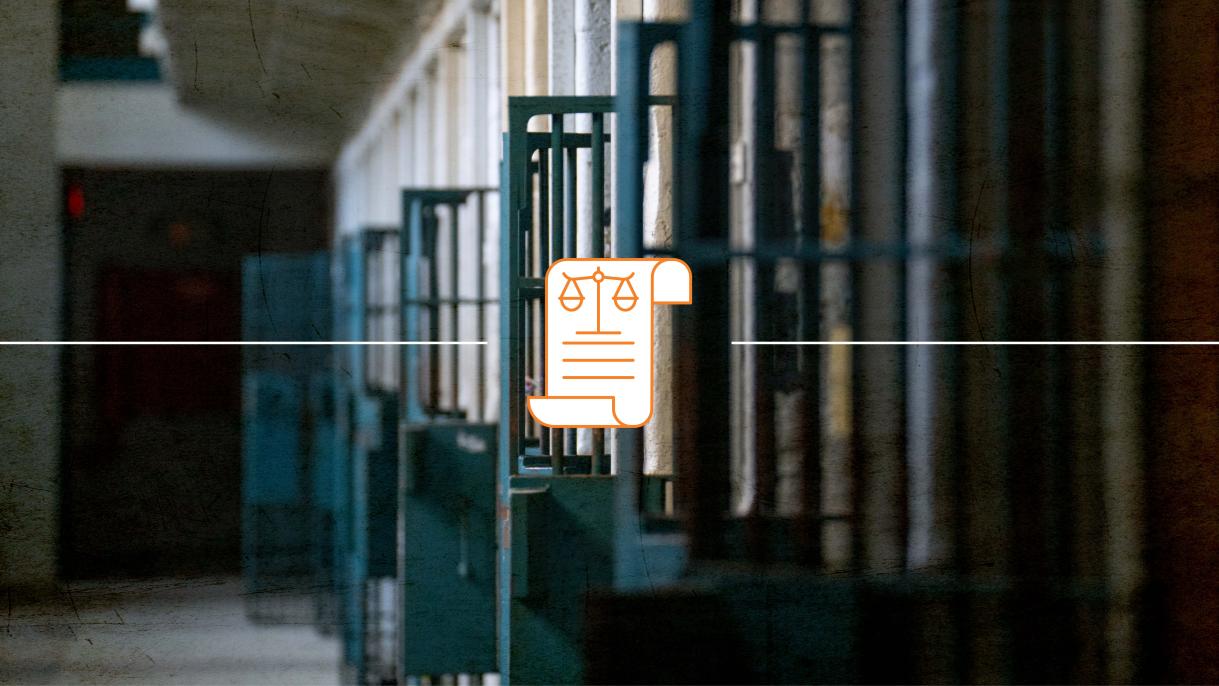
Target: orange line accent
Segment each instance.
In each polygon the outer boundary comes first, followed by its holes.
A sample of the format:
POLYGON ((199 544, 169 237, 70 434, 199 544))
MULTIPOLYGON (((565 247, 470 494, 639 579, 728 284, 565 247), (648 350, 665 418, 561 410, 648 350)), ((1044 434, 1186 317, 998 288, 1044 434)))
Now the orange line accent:
POLYGON ((621 362, 625 363, 630 362, 634 362, 635 358, 603 358, 605 359, 597 358, 563 358, 562 362, 621 362))
POLYGON ((598 334, 613 335, 620 335, 623 333, 620 331, 599 331, 576 331, 575 333, 578 335, 594 335, 598 334))
POLYGON ((564 375, 562 379, 600 379, 623 380, 628 380, 636 378, 632 375, 608 375, 610 376, 602 375, 564 375))
POLYGON ((563 345, 633 345, 635 341, 563 341, 563 345))

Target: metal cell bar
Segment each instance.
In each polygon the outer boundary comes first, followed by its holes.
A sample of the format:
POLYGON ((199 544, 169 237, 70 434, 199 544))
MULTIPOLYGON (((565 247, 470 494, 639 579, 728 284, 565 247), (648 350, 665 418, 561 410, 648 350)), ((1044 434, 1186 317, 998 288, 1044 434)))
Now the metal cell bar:
MULTIPOLYGON (((368 340, 376 326, 374 318, 370 316, 371 312, 370 307, 375 289, 373 283, 376 279, 376 270, 368 269, 370 260, 369 256, 373 249, 374 241, 373 234, 366 233, 362 242, 361 260, 363 264, 361 272, 363 277, 359 286, 361 291, 360 306, 363 311, 360 319, 361 327, 359 334, 361 340, 368 340)), ((371 369, 375 362, 375 352, 369 349, 363 357, 360 372, 362 384, 366 390, 372 390, 372 378, 371 369)))
MULTIPOLYGON (((516 213, 517 223, 509 225, 506 220, 501 225, 501 232, 507 235, 511 230, 521 232, 517 237, 506 236, 503 251, 515 255, 513 268, 501 271, 501 282, 506 284, 510 275, 512 279, 510 286, 501 285, 501 294, 508 288, 514 299, 519 295, 517 291, 521 279, 530 277, 537 232, 534 220, 534 191, 540 186, 542 173, 540 155, 537 162, 532 161, 532 151, 522 150, 517 154, 524 156, 525 170, 524 181, 517 181, 526 187, 519 211, 508 202, 509 193, 501 193, 502 206, 516 213), (519 250, 513 253, 511 248, 519 246, 519 250)), ((514 311, 520 306, 518 329, 511 329, 511 340, 515 340, 524 351, 524 358, 516 380, 519 386, 513 393, 513 397, 518 398, 523 394, 525 378, 532 378, 532 342, 526 339, 532 337, 532 330, 528 328, 531 317, 529 301, 522 296, 522 303, 510 305, 506 302, 501 307, 511 307, 514 311)), ((501 432, 505 435, 517 437, 513 440, 518 448, 518 454, 523 452, 523 442, 529 434, 531 422, 526 412, 514 411, 504 416, 515 417, 516 433, 501 432)), ((504 169, 505 185, 513 168, 505 156, 504 169)), ((501 350, 501 359, 512 357, 515 361, 515 355, 508 355, 506 350, 501 350)), ((506 141, 504 147, 506 157, 508 150, 508 145, 506 141)), ((509 408, 505 405, 502 411, 508 412, 509 408)), ((505 385, 505 390, 514 387, 505 385)))
POLYGON ((564 216, 564 226, 565 234, 563 243, 564 247, 563 256, 567 258, 577 257, 577 226, 578 208, 576 171, 577 173, 577 149, 569 146, 566 151, 564 186, 565 191, 564 202, 565 209, 564 216))
MULTIPOLYGON (((812 23, 806 23, 802 33, 800 172, 799 214, 801 231, 797 248, 820 250, 821 236, 820 207, 821 199, 821 99, 820 36, 812 23)), ((798 531, 798 557, 809 564, 818 567, 822 565, 822 447, 823 427, 820 413, 822 394, 820 351, 814 348, 800 350, 801 384, 804 390, 805 414, 801 463, 801 498, 803 515, 798 531)), ((821 264, 815 261, 802 267, 799 333, 801 340, 821 340, 821 264)), ((806 22, 811 20, 806 6, 802 15, 806 22)))
MULTIPOLYGON (((605 209, 604 205, 605 179, 604 175, 605 155, 604 114, 598 112, 591 115, 591 178, 590 182, 591 194, 591 243, 588 253, 590 257, 600 258, 605 256, 604 234, 604 219, 605 209)), ((605 458, 605 429, 593 429, 591 436, 591 470, 593 474, 601 474, 608 465, 603 465, 605 458)))
MULTIPOLYGON (((1041 18, 1044 53, 1042 100, 1044 109, 1043 139, 1046 186, 1040 241, 1046 294, 1042 326, 1045 340, 1069 340, 1074 318, 1068 295, 1071 282, 1071 254, 1067 186, 1062 180, 1071 167, 1067 142, 1069 97, 1070 93, 1066 3, 1047 3, 1041 18)), ((1046 427, 1045 453, 1041 469, 1045 480, 1043 490, 1044 513, 1041 518, 1043 537, 1040 544, 1046 558, 1045 567, 1054 577, 1070 577, 1073 568, 1072 543, 1076 523, 1072 506, 1072 465, 1076 463, 1073 442, 1078 410, 1070 399, 1076 391, 1072 382, 1076 365, 1071 350, 1060 346, 1046 348, 1043 422, 1046 427)), ((1073 622, 1062 622, 1050 628, 1042 637, 1052 649, 1051 659, 1046 661, 1044 677, 1067 679, 1081 644, 1081 636, 1073 622)), ((1058 608, 1050 606, 1049 612, 1057 615, 1058 608)))
MULTIPOLYGON (((532 172, 525 142, 512 134, 513 124, 510 117, 508 129, 503 135, 502 148, 500 209, 501 213, 500 288, 501 298, 500 315, 501 355, 500 359, 501 425, 499 440, 500 457, 497 471, 501 505, 507 502, 509 477, 515 470, 516 456, 520 454, 524 435, 524 418, 521 409, 525 372, 523 360, 514 353, 524 342, 524 297, 520 289, 525 260, 524 256, 525 232, 532 222, 526 220, 532 186, 532 172)), ((500 573, 511 574, 511 569, 505 567, 506 555, 501 554, 500 573)), ((507 620, 507 608, 501 608, 501 624, 507 620)))
MULTIPOLYGON (((537 224, 534 233, 536 256, 536 263, 529 265, 530 269, 526 272, 528 276, 541 277, 551 260, 551 209, 548 203, 551 191, 552 163, 547 150, 539 149, 539 155, 537 224)), ((544 392, 545 384, 544 350, 540 343, 543 339, 545 330, 543 303, 535 300, 530 303, 530 322, 528 346, 533 372, 532 378, 539 392, 544 392)), ((530 418, 526 418, 539 432, 541 454, 552 455, 550 430, 533 422, 530 418)))
POLYGON ((551 240, 550 235, 551 209, 548 205, 552 175, 551 169, 551 160, 547 150, 543 149, 538 152, 538 193, 539 203, 535 233, 536 262, 527 266, 526 276, 539 276, 541 272, 550 262, 550 252, 551 240))
MULTIPOLYGON (((1047 287, 1042 239, 1047 184, 1045 176, 1045 62, 1044 7, 1035 3, 1011 3, 1009 10, 1010 41, 1001 47, 1008 55, 1009 100, 1006 115, 1008 125, 1007 154, 1004 160, 1011 174, 1019 171, 1019 177, 1009 179, 1004 200, 1008 206, 1007 227, 1012 240, 1013 252, 1008 281, 1020 297, 1012 302, 1009 314, 1014 339, 1035 339, 1045 335, 1047 287)), ((1008 464, 1012 501, 1011 571, 1018 583, 1012 600, 1030 612, 1013 611, 1012 656, 1016 681, 1054 681, 1046 656, 1053 653, 1049 630, 1034 618, 1044 617, 1044 595, 1031 579, 1048 575, 1052 572, 1043 537, 1046 523, 1041 518, 1051 505, 1046 488, 1052 467, 1049 463, 1049 431, 1028 433, 1027 426, 1042 424, 1050 408, 1047 396, 1047 350, 1041 348, 1012 351, 1011 356, 1024 372, 1015 374, 1010 382, 1013 417, 1008 443, 1020 446, 1020 459, 1008 464)))
MULTIPOLYGON (((989 28, 992 75, 992 90, 991 151, 999 161, 995 184, 996 200, 994 230, 1006 241, 1012 241, 1011 219, 1014 212, 1008 197, 1012 183, 1008 150, 1012 126, 1011 107, 1014 90, 1010 70, 1012 51, 1009 47, 1014 33, 1011 27, 1013 9, 1011 0, 996 0, 989 28)), ((998 387, 1004 410, 999 418, 1001 442, 1001 477, 1004 482, 1003 492, 1007 499, 1004 535, 1011 544, 1013 528, 1019 520, 1018 506, 1013 487, 1016 459, 1012 437, 1018 423, 1009 417, 1016 407, 1014 400, 1015 381, 1010 374, 1016 360, 1009 350, 997 353, 998 362, 996 374, 1000 378, 998 387)), ((1009 341, 1014 332, 1010 314, 1013 303, 1010 279, 1006 278, 1011 265, 1011 256, 1005 256, 998 275, 999 295, 996 305, 997 337, 1009 341)), ((1004 625, 1001 631, 1007 654, 1004 661, 1002 679, 1011 682, 1018 678, 1013 664, 1014 646, 1018 632, 1016 610, 1009 594, 1003 613, 1004 625)), ((1009 574, 1014 564, 1010 554, 1005 560, 1009 574)))
MULTIPOLYGON (((947 359, 943 367, 942 393, 948 414, 946 448, 948 464, 941 478, 950 480, 949 487, 939 490, 952 500, 949 510, 952 531, 944 538, 952 548, 948 562, 960 579, 968 578, 969 520, 968 516, 969 480, 966 433, 968 409, 965 390, 966 376, 966 361, 962 350, 946 350, 947 359)), ((963 241, 960 200, 962 192, 961 165, 956 161, 964 157, 962 138, 965 125, 961 103, 963 29, 960 6, 950 4, 941 8, 939 51, 938 57, 944 72, 942 98, 946 115, 941 127, 947 161, 941 162, 943 216, 949 217, 944 234, 950 244, 963 241)), ((950 612, 954 630, 955 652, 951 664, 944 667, 944 674, 952 673, 952 679, 962 682, 977 680, 974 675, 974 633, 970 623, 974 605, 969 593, 955 593, 950 612)), ((942 257, 937 261, 947 273, 948 297, 942 299, 946 335, 956 341, 966 338, 964 303, 969 291, 969 271, 967 263, 942 257)))
MULTIPOLYGON (((721 558, 726 549, 722 519, 727 510, 730 491, 728 442, 723 440, 722 429, 732 424, 727 405, 713 393, 699 391, 728 380, 731 368, 729 310, 732 295, 727 263, 720 265, 692 265, 693 281, 699 284, 691 305, 675 312, 677 339, 675 383, 684 396, 678 404, 675 438, 679 504, 686 520, 690 555, 694 560, 721 558)), ((692 6, 690 21, 685 25, 679 47, 679 100, 683 109, 676 141, 683 154, 682 167, 691 170, 691 183, 678 183, 675 189, 677 218, 676 245, 689 237, 718 240, 727 245, 729 238, 728 134, 729 130, 729 48, 732 42, 731 3, 726 0, 714 0, 692 6)), ((637 168, 626 167, 624 174, 638 176, 637 168)), ((641 122, 646 133, 646 111, 641 122)), ((626 223, 629 228, 642 225, 626 223)))
MULTIPOLYGON (((771 34, 760 34, 754 46, 754 132, 753 178, 754 182, 753 227, 755 240, 773 240, 776 236, 775 190, 773 179, 776 165, 775 144, 775 46, 771 34)), ((752 349, 754 372, 754 464, 756 489, 751 516, 748 521, 750 555, 756 559, 765 558, 768 533, 766 514, 772 510, 775 502, 777 475, 775 416, 775 348, 764 347, 752 349)), ((753 332, 754 340, 774 340, 775 329, 770 314, 776 295, 774 286, 775 270, 771 264, 754 261, 752 265, 754 272, 753 332)), ((761 20, 761 3, 757 3, 757 18, 761 20)))
MULTIPOLYGON (((486 295, 485 272, 485 249, 486 227, 484 193, 476 193, 475 210, 477 214, 477 243, 476 247, 477 263, 477 285, 476 296, 479 300, 476 306, 477 315, 476 334, 478 341, 486 341, 486 328, 485 319, 486 311, 484 299, 486 295)), ((486 392, 486 353, 482 350, 477 350, 477 392, 473 416, 474 420, 479 422, 484 421, 486 392)))
MULTIPOLYGON (((427 292, 433 303, 427 305, 429 340, 435 341, 440 340, 440 305, 439 274, 437 257, 438 237, 438 220, 434 207, 429 207, 425 213, 424 252, 427 262, 427 292)), ((434 415, 440 410, 440 352, 437 346, 428 346, 428 413, 434 415)))
MULTIPOLYGON (((450 232, 451 240, 449 248, 450 283, 448 296, 451 300, 449 311, 451 322, 451 330, 452 340, 456 341, 461 340, 460 333, 459 286, 459 214, 460 204, 450 202, 449 207, 451 228, 450 232)), ((459 379, 460 363, 459 349, 453 345, 450 349, 450 374, 451 410, 455 413, 460 410, 459 379)))
MULTIPOLYGON (((563 140, 564 119, 562 115, 553 115, 551 119, 551 144, 548 152, 551 168, 550 221, 550 236, 551 254, 556 260, 565 257, 564 239, 566 235, 564 205, 565 194, 564 189, 566 179, 563 140)), ((541 264, 543 273, 548 262, 541 264)))
MULTIPOLYGON (((1044 21, 1046 66, 1044 98, 1046 111, 1044 135, 1048 174, 1054 182, 1048 184, 1042 232, 1047 236, 1048 261, 1046 340, 1070 339, 1071 310, 1067 293, 1070 287, 1071 247, 1055 245, 1049 241, 1070 241, 1067 188, 1060 180, 1070 167, 1069 150, 1065 139, 1068 128, 1068 67, 1065 29, 1067 9, 1063 3, 1050 3, 1044 21)), ((1071 392, 1071 353, 1058 345, 1047 350, 1051 385, 1047 392, 1048 409, 1046 415, 1050 433, 1048 461, 1053 481, 1052 498, 1047 533, 1050 538, 1047 545, 1051 566, 1056 574, 1064 574, 1070 567, 1070 542, 1068 532, 1072 531, 1069 503, 1069 464, 1070 428, 1073 424, 1072 405, 1068 400, 1071 392)))
MULTIPOLYGON (((565 231, 563 257, 572 258, 577 256, 577 230, 578 218, 577 181, 577 147, 566 147, 566 155, 564 185, 565 192, 563 201, 565 206, 564 227, 565 231)), ((577 431, 572 429, 564 432, 563 450, 565 454, 574 455, 578 453, 577 438, 577 431)))
POLYGON ((604 198, 605 186, 604 171, 605 165, 604 146, 606 141, 604 131, 604 114, 599 112, 592 114, 591 126, 592 130, 590 145, 591 165, 591 189, 592 238, 589 250, 590 257, 598 258, 605 256, 604 235, 604 198))
MULTIPOLYGON (((550 230, 551 254, 555 260, 566 256, 564 247, 565 229, 564 201, 565 197, 564 186, 566 178, 564 152, 562 146, 563 140, 564 118, 562 114, 553 114, 551 118, 551 143, 549 154, 551 165, 551 186, 550 203, 551 223, 550 230)), ((551 428, 549 432, 549 443, 552 473, 557 476, 563 474, 565 444, 564 435, 565 431, 560 428, 551 428)), ((546 260, 539 267, 539 276, 544 276, 550 261, 546 260)), ((541 325, 544 340, 545 323, 543 314, 541 325)), ((544 312, 544 305, 539 304, 539 311, 544 312)), ((545 356, 543 351, 543 366, 545 356)))
MULTIPOLYGON (((402 340, 420 340, 419 312, 415 302, 421 299, 419 291, 423 240, 423 202, 419 198, 406 201, 407 231, 407 240, 402 242, 402 277, 400 285, 403 293, 401 323, 402 340)), ((420 421, 424 415, 418 381, 420 355, 418 346, 402 346, 401 352, 404 402, 400 404, 404 420, 410 422, 420 421)))
MULTIPOLYGON (((866 243, 907 244, 908 140, 911 114, 907 101, 908 76, 905 37, 910 26, 906 3, 879 0, 854 7, 850 73, 851 107, 851 225, 850 247, 866 243)), ((908 401, 912 388, 906 371, 911 368, 905 348, 871 348, 852 351, 851 396, 852 407, 851 448, 854 464, 852 510, 855 516, 852 540, 852 568, 861 571, 904 568, 909 544, 908 464, 908 417, 912 402, 917 413, 927 414, 934 405, 921 386, 918 400, 908 401)), ((851 337, 862 340, 904 340, 910 289, 906 262, 863 258, 851 263, 851 337)), ((934 252, 913 257, 929 263, 934 252)), ((929 235, 919 235, 918 246, 930 241, 929 235)), ((929 358, 933 353, 921 351, 914 353, 929 358)), ((936 377, 931 370, 922 377, 936 377)))

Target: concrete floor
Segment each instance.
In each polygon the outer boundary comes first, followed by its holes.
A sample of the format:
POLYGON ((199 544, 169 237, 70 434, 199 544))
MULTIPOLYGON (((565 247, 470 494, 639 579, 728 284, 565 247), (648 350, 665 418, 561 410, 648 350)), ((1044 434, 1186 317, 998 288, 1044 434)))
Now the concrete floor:
POLYGON ((248 618, 239 580, 228 578, 201 578, 111 582, 80 582, 64 586, 58 594, 37 600, 0 596, 0 684, 338 684, 340 646, 336 638, 322 636, 313 626, 305 624, 270 626, 253 624, 248 618))

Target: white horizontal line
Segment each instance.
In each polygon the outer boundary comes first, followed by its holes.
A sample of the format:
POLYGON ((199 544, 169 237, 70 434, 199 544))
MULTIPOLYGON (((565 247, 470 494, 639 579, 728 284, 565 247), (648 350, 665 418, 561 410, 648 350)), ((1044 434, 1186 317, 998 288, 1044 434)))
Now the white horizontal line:
POLYGON ((487 341, 0 341, 0 346, 440 346, 487 345, 487 341))
POLYGON ((1219 346, 1219 341, 1050 341, 849 341, 731 341, 731 345, 750 346, 924 346, 1098 346, 1114 347, 1119 346, 1219 346))
MULTIPOLYGON (((1176 341, 730 341, 731 345, 748 346, 883 346, 1062 346, 1219 346, 1219 340, 1197 341, 1180 340, 1176 341)), ((0 341, 0 346, 487 346, 488 341, 0 341)))

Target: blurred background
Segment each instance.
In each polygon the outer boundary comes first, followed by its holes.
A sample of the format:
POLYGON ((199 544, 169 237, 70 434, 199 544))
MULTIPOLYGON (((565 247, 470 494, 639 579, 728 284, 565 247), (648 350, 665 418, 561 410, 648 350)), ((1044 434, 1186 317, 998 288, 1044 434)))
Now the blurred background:
POLYGON ((1219 46, 1219 1, 1178 0, 0 0, 0 681, 12 683, 398 683, 1219 682, 1219 46), (694 303, 653 312, 653 420, 643 429, 550 429, 531 420, 522 403, 545 387, 543 274, 555 258, 680 257, 694 270, 694 303))

